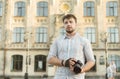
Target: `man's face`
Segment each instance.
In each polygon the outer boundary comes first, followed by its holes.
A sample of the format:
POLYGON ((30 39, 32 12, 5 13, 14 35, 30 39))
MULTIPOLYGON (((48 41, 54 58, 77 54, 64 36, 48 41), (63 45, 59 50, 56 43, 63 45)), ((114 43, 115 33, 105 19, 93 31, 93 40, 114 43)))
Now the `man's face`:
POLYGON ((73 33, 75 31, 76 27, 76 23, 74 19, 72 18, 68 19, 65 19, 63 23, 64 23, 64 27, 65 27, 67 33, 73 33))

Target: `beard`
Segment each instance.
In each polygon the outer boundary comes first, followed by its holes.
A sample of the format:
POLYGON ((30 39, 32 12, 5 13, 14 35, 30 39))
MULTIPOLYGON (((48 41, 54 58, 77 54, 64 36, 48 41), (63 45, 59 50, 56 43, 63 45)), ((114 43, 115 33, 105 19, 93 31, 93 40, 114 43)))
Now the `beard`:
POLYGON ((74 30, 66 30, 66 32, 70 34, 74 32, 74 30))

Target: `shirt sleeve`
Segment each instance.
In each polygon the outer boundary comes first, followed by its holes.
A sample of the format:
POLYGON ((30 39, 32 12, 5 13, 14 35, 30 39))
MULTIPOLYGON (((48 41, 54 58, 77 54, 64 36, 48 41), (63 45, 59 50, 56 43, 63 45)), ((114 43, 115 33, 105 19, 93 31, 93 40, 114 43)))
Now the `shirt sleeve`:
POLYGON ((86 60, 87 61, 95 61, 93 51, 91 45, 91 44, 87 39, 86 41, 83 49, 86 60))
POLYGON ((50 47, 49 53, 48 54, 47 61, 52 57, 57 56, 57 41, 56 39, 50 47))

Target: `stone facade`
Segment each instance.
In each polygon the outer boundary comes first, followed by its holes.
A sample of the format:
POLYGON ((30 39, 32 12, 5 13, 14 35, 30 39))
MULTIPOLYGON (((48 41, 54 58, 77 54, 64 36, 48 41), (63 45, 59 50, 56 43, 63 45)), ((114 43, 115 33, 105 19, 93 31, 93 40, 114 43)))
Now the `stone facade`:
MULTIPOLYGON (((109 58, 109 55, 115 55, 119 57, 120 57, 120 38, 118 43, 108 43, 107 46, 107 51, 106 51, 105 50, 105 43, 101 41, 102 37, 104 41, 104 38, 100 35, 106 33, 108 28, 111 27, 117 27, 119 31, 120 29, 120 0, 112 0, 117 2, 118 6, 117 5, 118 15, 116 16, 111 16, 107 17, 106 14, 106 3, 111 0, 0 0, 0 2, 2 2, 3 7, 2 5, 3 10, 2 11, 3 15, 1 16, 0 17, 0 27, 2 30, 1 35, 2 37, 0 43, 0 76, 9 76, 13 77, 13 78, 18 76, 23 78, 27 68, 30 77, 37 77, 45 75, 43 74, 48 74, 48 76, 54 76, 55 71, 54 73, 56 67, 46 64, 46 71, 39 72, 35 72, 34 68, 35 64, 35 56, 38 55, 43 55, 47 57, 47 55, 49 51, 50 46, 54 40, 59 34, 61 28, 63 27, 62 20, 63 15, 70 13, 74 14, 77 16, 78 22, 78 27, 77 31, 82 35, 80 36, 84 36, 85 30, 88 27, 92 27, 96 28, 95 39, 96 39, 95 43, 92 43, 94 54, 96 58, 96 62, 95 71, 91 72, 88 72, 86 75, 91 77, 96 76, 101 77, 99 76, 104 77, 104 76, 106 72, 106 59, 105 61, 106 56, 106 52, 107 52, 109 58), (16 27, 24 27, 25 29, 25 37, 28 40, 21 43, 13 43, 12 41, 13 29, 16 27), (35 40, 35 33, 36 35, 35 29, 38 27, 43 27, 47 28, 48 32, 47 30, 48 38, 47 36, 48 41, 45 43, 36 43, 35 40), (11 70, 12 58, 13 55, 22 55, 23 57, 22 71, 16 72, 11 70), (47 17, 41 16, 42 17, 36 16, 37 7, 37 3, 40 1, 44 1, 48 3, 48 15, 47 17), (25 2, 25 16, 19 17, 21 16, 14 16, 15 7, 15 3, 20 1, 25 2), (86 1, 90 1, 94 2, 94 16, 84 16, 84 4, 86 1), (31 64, 27 66, 26 65, 26 57, 30 55, 31 62, 30 60, 31 64), (100 65, 100 59, 102 55, 104 64, 100 65)), ((120 31, 118 34, 118 39, 120 36, 120 31)), ((120 75, 120 71, 116 73, 118 74, 116 75, 120 75)))

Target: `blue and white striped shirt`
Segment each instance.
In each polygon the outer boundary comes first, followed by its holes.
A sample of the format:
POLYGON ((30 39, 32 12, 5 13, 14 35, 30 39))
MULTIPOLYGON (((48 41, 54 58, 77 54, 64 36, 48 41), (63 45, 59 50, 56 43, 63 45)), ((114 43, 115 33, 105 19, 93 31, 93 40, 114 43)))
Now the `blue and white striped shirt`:
MULTIPOLYGON (((71 38, 69 38, 65 35, 66 36, 61 36, 56 39, 52 45, 49 52, 47 60, 48 60, 52 57, 55 56, 62 60, 66 60, 70 58, 75 58, 76 60, 80 60, 83 64, 84 66, 85 59, 86 57, 87 61, 92 60, 90 61, 95 61, 94 58, 93 53, 90 42, 86 39, 82 37, 77 33, 71 38)), ((79 74, 77 75, 73 72, 68 69, 70 68, 64 67, 57 67, 57 68, 54 79, 84 79, 84 77, 85 73, 79 74)))

